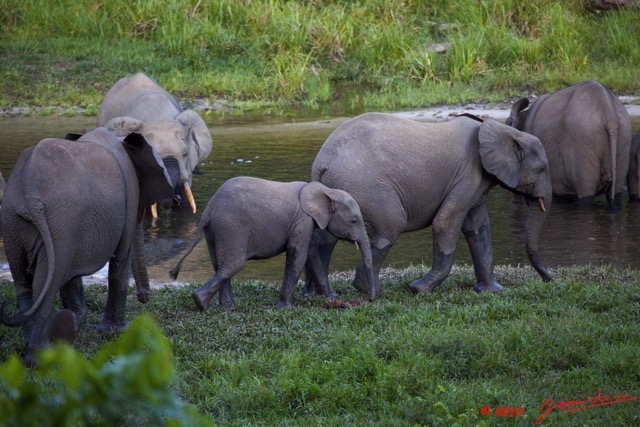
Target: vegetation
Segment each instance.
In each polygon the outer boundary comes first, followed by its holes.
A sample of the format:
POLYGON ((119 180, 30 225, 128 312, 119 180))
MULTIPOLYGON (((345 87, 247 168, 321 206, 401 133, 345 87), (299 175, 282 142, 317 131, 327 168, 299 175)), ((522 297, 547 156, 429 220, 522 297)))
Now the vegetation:
MULTIPOLYGON (((155 290, 150 304, 138 304, 132 288, 128 307, 129 319, 146 312, 155 319, 171 344, 179 377, 172 387, 186 402, 194 405, 216 425, 302 425, 306 426, 385 425, 532 425, 541 413, 540 406, 550 397, 557 406, 561 401, 586 400, 599 395, 640 398, 640 272, 591 266, 554 269, 554 281, 545 285, 530 268, 496 267, 496 277, 508 289, 499 295, 477 294, 470 289, 474 282, 472 267, 455 267, 450 277, 433 294, 414 296, 407 290, 407 283, 426 271, 424 266, 401 270, 384 270, 383 295, 374 303, 366 303, 348 283, 349 273, 332 277, 341 301, 330 303, 321 298, 295 297, 296 308, 276 311, 277 285, 258 281, 233 284, 238 306, 234 309, 215 307, 206 312, 197 312, 189 295, 195 286, 155 290), (515 408, 511 417, 494 417, 498 407, 515 408), (480 412, 486 406, 492 410, 487 416, 480 412), (521 406, 522 416, 514 416, 521 406)), ((558 408, 547 415, 547 425, 638 425, 640 421, 640 400, 629 401, 566 413, 558 408)), ((106 295, 104 286, 87 287, 89 317, 75 345, 86 357, 94 357, 100 346, 116 337, 96 333, 106 295)), ((0 327, 0 361, 24 347, 19 330, 0 327)), ((0 300, 14 299, 11 285, 0 284, 0 300)))
POLYGON ((165 88, 185 99, 202 98, 245 107, 297 103, 313 106, 332 101, 346 102, 354 108, 378 109, 476 101, 502 101, 510 97, 549 91, 587 79, 597 79, 619 94, 639 92, 640 34, 640 10, 630 8, 598 14, 588 11, 587 0, 540 0, 452 1, 376 0, 347 2, 335 0, 290 1, 286 0, 188 0, 131 2, 119 0, 100 2, 93 0, 4 0, 0 5, 0 106, 82 106, 95 115, 105 92, 120 78, 142 70, 158 80, 165 88), (438 43, 447 49, 438 54, 438 43))
POLYGON ((131 325, 130 329, 115 342, 106 344, 94 361, 90 362, 67 344, 60 343, 40 353, 38 370, 29 373, 15 354, 10 356, 7 362, 0 366, 0 425, 5 426, 108 426, 132 424, 139 425, 157 425, 192 426, 207 425, 205 420, 191 405, 185 405, 167 388, 174 375, 172 356, 169 343, 149 316, 139 316, 131 325))

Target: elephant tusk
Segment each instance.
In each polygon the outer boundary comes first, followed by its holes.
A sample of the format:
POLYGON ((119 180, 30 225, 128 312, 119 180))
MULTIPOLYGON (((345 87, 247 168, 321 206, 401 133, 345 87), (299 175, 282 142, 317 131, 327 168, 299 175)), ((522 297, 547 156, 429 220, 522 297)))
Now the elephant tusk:
POLYGON ((354 243, 356 247, 357 250, 360 250, 359 246, 357 241, 354 241, 354 243))
POLYGON ((196 213, 196 204, 188 182, 183 183, 185 194, 190 205, 192 209, 193 213, 196 213))
POLYGON ((158 217, 157 207, 157 203, 153 203, 150 208, 151 212, 152 218, 157 219, 158 217))
POLYGON ((538 198, 538 202, 541 210, 543 211, 541 212, 546 212, 546 211, 543 198, 538 198))

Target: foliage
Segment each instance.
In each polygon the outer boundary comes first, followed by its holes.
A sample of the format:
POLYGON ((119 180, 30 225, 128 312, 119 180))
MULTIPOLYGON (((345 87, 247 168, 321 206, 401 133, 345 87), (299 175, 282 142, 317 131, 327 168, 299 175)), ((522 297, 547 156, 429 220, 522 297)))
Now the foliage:
POLYGON ((116 342, 105 345, 93 361, 89 361, 67 344, 60 343, 38 354, 39 364, 36 372, 29 372, 15 354, 10 356, 4 365, 0 366, 0 424, 4 426, 63 426, 74 425, 103 426, 124 425, 130 423, 141 425, 205 425, 204 420, 191 405, 186 405, 172 393, 168 386, 174 375, 173 361, 169 344, 152 319, 142 315, 132 322, 131 327, 116 342))
MULTIPOLYGON (((268 425, 341 426, 352 425, 533 425, 545 400, 552 397, 556 403, 573 399, 586 399, 599 393, 640 396, 640 272, 593 266, 552 269, 554 282, 544 284, 530 267, 496 266, 496 279, 507 288, 502 294, 476 294, 471 287, 475 284, 472 266, 455 266, 447 280, 434 293, 413 296, 406 285, 427 271, 424 265, 403 270, 383 269, 382 294, 375 303, 368 303, 348 284, 354 272, 332 276, 332 284, 341 299, 353 304, 332 304, 319 297, 294 296, 294 309, 274 310, 278 293, 277 284, 255 281, 233 284, 237 305, 234 309, 214 306, 205 313, 196 310, 190 296, 194 285, 156 289, 148 305, 137 304, 133 287, 127 305, 131 317, 146 311, 159 320, 162 331, 171 343, 179 376, 174 386, 182 398, 210 417, 217 426, 268 425), (480 414, 483 407, 524 407, 523 416, 498 419, 480 414)), ((639 400, 574 412, 552 411, 545 425, 639 425, 639 400)), ((90 310, 88 323, 80 332, 76 346, 87 356, 97 353, 100 344, 113 338, 96 333, 106 289, 90 285, 86 290, 90 310)), ((22 346, 19 330, 0 327, 0 361, 22 346)), ((8 299, 13 289, 7 284, 0 286, 0 299, 8 299)))
POLYGON ((617 92, 639 92, 637 65, 640 61, 640 10, 630 8, 599 14, 589 12, 582 0, 555 1, 499 0, 490 2, 471 0, 426 2, 411 0, 345 2, 330 0, 295 1, 281 0, 218 0, 205 2, 194 0, 159 0, 140 2, 79 0, 6 0, 0 4, 3 28, 0 36, 1 105, 73 103, 91 107, 99 104, 104 91, 122 76, 143 70, 155 77, 170 91, 189 97, 224 98, 231 102, 302 102, 312 105, 351 96, 334 85, 338 82, 358 85, 359 99, 369 107, 393 108, 456 101, 484 100, 488 93, 506 97, 553 90, 586 79, 598 79, 617 92), (447 46, 445 53, 437 53, 437 44, 447 46))

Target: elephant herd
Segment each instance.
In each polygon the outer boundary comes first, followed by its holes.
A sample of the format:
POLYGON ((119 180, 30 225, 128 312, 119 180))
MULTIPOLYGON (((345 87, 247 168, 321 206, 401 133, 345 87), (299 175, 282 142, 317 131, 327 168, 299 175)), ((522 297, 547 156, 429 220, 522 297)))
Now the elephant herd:
MULTIPOLYGON (((356 243, 363 259, 357 267, 353 286, 374 301, 381 291, 378 274, 388 252, 402 233, 433 227, 433 258, 429 274, 409 284, 412 293, 431 291, 446 279, 453 265, 458 236, 461 230, 470 249, 476 278, 475 291, 502 291, 494 276, 487 199, 489 191, 498 185, 513 193, 513 206, 522 217, 527 258, 544 281, 552 280, 538 253, 538 238, 552 203, 552 196, 577 199, 580 205, 591 204, 595 196, 605 194, 609 208, 619 207, 626 178, 631 201, 639 201, 640 134, 632 140, 630 117, 616 96, 599 82, 586 81, 548 95, 516 101, 505 124, 464 114, 442 123, 424 123, 380 113, 366 113, 342 123, 325 141, 311 165, 311 182, 277 182, 251 177, 233 177, 217 190, 202 213, 193 243, 169 274, 176 279, 184 260, 204 235, 215 275, 191 294, 197 308, 206 311, 217 292, 220 305, 234 305, 231 279, 251 259, 264 259, 286 252, 286 266, 277 308, 290 307, 296 284, 305 270, 305 295, 336 296, 328 281, 328 266, 338 238, 356 243)), ((87 313, 81 277, 93 273, 109 262, 107 299, 100 331, 125 329, 129 275, 132 271, 141 303, 149 300, 149 282, 145 261, 142 219, 149 210, 156 217, 156 205, 167 207, 185 202, 196 212, 191 186, 198 163, 210 155, 214 141, 198 112, 183 109, 176 99, 152 79, 141 73, 120 80, 108 91, 98 114, 98 128, 81 135, 44 139, 21 154, 5 186, 0 174, 0 229, 14 282, 16 302, 11 314, 5 301, 0 312, 0 321, 7 326, 21 326, 26 344, 26 363, 35 364, 37 350, 49 345, 51 339, 73 340, 87 313), (52 309, 59 293, 63 308, 53 316, 52 309)))

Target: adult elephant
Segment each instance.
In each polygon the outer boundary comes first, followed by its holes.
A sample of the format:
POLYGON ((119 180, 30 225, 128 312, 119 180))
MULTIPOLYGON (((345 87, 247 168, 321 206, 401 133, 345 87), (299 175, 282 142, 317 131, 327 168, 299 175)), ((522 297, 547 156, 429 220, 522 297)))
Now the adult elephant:
POLYGON ((591 205, 595 196, 605 194, 610 208, 621 205, 621 194, 627 175, 629 165, 631 134, 631 123, 627 111, 618 99, 608 88, 593 80, 589 80, 540 97, 531 103, 526 97, 513 104, 510 115, 505 124, 537 136, 541 141, 549 159, 549 169, 554 196, 578 200, 581 205, 591 205))
MULTIPOLYGON (((212 149, 213 141, 206 124, 196 111, 189 109, 183 110, 177 100, 154 80, 143 73, 119 80, 106 94, 98 116, 98 126, 104 126, 121 137, 133 132, 141 133, 161 156, 171 179, 177 199, 180 200, 180 189, 182 189, 194 213, 196 206, 191 189, 193 171, 201 161, 208 157, 212 149)), ((170 206, 171 199, 162 201, 164 206, 170 206)), ((151 212, 156 216, 155 210, 151 212)))
POLYGON ((76 135, 77 141, 50 138, 43 140, 21 154, 8 181, 0 215, 0 221, 6 254, 14 281, 18 308, 11 314, 6 313, 6 301, 0 311, 0 321, 9 326, 22 326, 27 349, 26 363, 35 364, 35 351, 49 345, 50 331, 71 340, 87 316, 81 277, 95 273, 109 261, 107 301, 100 330, 122 330, 126 325, 125 312, 130 269, 133 269, 140 302, 148 301, 149 286, 144 257, 142 222, 143 210, 153 203, 171 194, 172 188, 168 175, 158 155, 140 134, 132 133, 121 141, 107 129, 99 128, 80 136, 76 135), (51 320, 52 308, 59 290, 64 308, 51 320))
POLYGON ((630 153, 630 161, 627 182, 629 193, 629 198, 630 202, 640 202, 640 132, 632 138, 630 153))
MULTIPOLYGON (((349 192, 360 206, 371 243, 375 279, 388 252, 401 233, 433 227, 433 255, 432 268, 426 276, 410 284, 410 289, 415 293, 433 290, 447 277, 453 264, 457 240, 461 229, 470 248, 477 280, 475 291, 499 291, 503 289, 496 281, 493 274, 490 229, 486 203, 489 190, 499 184, 513 192, 526 196, 526 203, 518 204, 524 210, 527 253, 532 264, 545 281, 550 280, 550 275, 538 258, 538 235, 551 203, 551 188, 544 149, 537 138, 492 120, 482 121, 472 116, 458 117, 444 123, 423 123, 387 114, 368 113, 345 122, 330 135, 321 148, 312 165, 312 180, 349 192)), ((336 240, 325 233, 315 232, 326 272, 336 240)), ((362 292, 367 292, 365 271, 361 263, 357 268, 353 285, 362 292)), ((307 279, 306 293, 314 291, 315 283, 307 279)))

